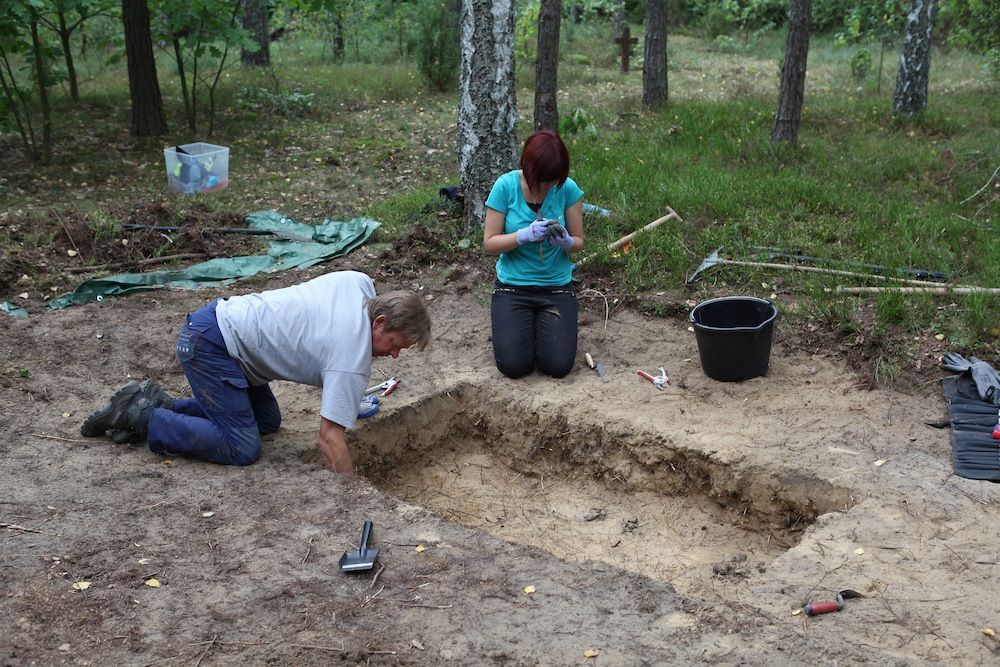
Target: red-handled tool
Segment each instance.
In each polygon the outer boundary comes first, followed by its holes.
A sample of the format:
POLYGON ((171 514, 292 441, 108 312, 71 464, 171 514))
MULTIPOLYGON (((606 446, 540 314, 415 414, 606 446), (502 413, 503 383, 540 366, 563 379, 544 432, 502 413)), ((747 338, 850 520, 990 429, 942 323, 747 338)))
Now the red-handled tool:
POLYGON ((847 589, 837 592, 836 600, 807 603, 803 608, 806 615, 810 617, 823 614, 842 610, 844 608, 846 599, 859 598, 865 597, 856 591, 847 589))
POLYGON ((385 397, 392 393, 397 387, 399 385, 399 381, 394 377, 390 377, 385 381, 366 390, 365 395, 370 395, 381 390, 380 397, 385 397))
POLYGON ((637 374, 641 377, 654 384, 654 385, 658 390, 662 390, 670 384, 670 379, 664 367, 659 367, 659 376, 654 376, 642 370, 638 370, 637 374))

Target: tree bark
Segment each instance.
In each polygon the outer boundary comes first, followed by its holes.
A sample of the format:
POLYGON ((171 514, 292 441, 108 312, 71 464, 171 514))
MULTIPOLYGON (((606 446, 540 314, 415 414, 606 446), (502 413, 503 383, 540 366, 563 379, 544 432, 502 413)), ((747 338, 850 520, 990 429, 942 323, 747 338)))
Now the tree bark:
POLYGON ((33 52, 35 73, 42 117, 42 144, 41 159, 43 164, 48 164, 51 160, 51 140, 52 130, 51 111, 48 93, 48 79, 45 69, 45 61, 43 55, 42 44, 38 29, 39 17, 36 9, 32 7, 30 11, 30 30, 33 52))
POLYGON ((557 88, 561 9, 561 0, 541 0, 537 40, 534 122, 534 130, 546 129, 558 132, 559 120, 557 98, 557 88))
POLYGON ((517 117, 514 81, 515 15, 513 0, 463 0, 460 19, 461 49, 460 96, 457 127, 457 146, 460 176, 464 197, 464 228, 466 232, 482 225, 485 212, 485 200, 495 180, 515 165, 517 154, 515 127, 517 117))
POLYGON ((927 104, 931 48, 931 39, 936 9, 936 0, 911 0, 911 7, 908 15, 897 75, 893 106, 894 112, 912 117, 921 114, 926 108, 927 104))
POLYGON ((62 9, 57 10, 58 26, 57 31, 63 51, 67 72, 71 100, 75 102, 79 101, 78 84, 74 61, 72 56, 71 39, 72 29, 68 27, 66 22, 65 13, 62 9))
POLYGON ((132 110, 131 131, 134 136, 154 136, 164 134, 168 131, 157 74, 150 30, 149 10, 147 0, 122 0, 122 11, 132 110))
POLYGON ((781 80, 778 104, 772 129, 771 141, 785 141, 793 145, 797 144, 797 135, 800 123, 803 103, 809 39, 810 15, 811 11, 810 0, 789 0, 789 25, 784 59, 781 71, 781 80))
POLYGON ((648 0, 646 20, 647 22, 644 46, 643 77, 643 104, 650 105, 667 102, 668 96, 667 63, 667 0, 648 0))
POLYGON ((268 67, 270 63, 270 54, 269 50, 270 36, 267 0, 242 0, 242 27, 250 33, 254 41, 258 44, 259 48, 256 52, 241 50, 241 61, 244 66, 253 67, 268 67))

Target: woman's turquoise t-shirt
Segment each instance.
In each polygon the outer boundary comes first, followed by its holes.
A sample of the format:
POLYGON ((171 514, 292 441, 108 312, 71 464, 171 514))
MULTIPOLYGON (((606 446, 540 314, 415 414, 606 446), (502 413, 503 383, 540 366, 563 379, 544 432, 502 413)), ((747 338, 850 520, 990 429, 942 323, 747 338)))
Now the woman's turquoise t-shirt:
MULTIPOLYGON (((500 255, 496 265, 497 277, 501 282, 512 285, 531 286, 559 286, 568 284, 572 279, 573 264, 566 251, 542 241, 541 243, 528 243, 500 255), (539 246, 543 251, 539 257, 539 246)), ((536 213, 532 211, 524 197, 520 182, 520 170, 514 170, 498 178, 485 202, 486 206, 505 215, 503 234, 510 234, 528 226, 537 219, 536 213)), ((572 179, 568 178, 563 184, 550 189, 542 203, 540 211, 543 218, 556 220, 565 227, 565 211, 582 199, 584 193, 572 179)))

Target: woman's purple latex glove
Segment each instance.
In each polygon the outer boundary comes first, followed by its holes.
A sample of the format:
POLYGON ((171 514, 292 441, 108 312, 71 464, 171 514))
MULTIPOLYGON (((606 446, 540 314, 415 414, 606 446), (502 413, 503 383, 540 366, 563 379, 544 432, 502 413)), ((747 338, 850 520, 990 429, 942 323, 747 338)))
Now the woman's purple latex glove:
POLYGON ((568 252, 573 248, 575 241, 574 237, 561 225, 555 224, 549 231, 548 241, 550 245, 564 250, 568 252))
POLYGON ((542 241, 545 237, 550 220, 535 220, 528 226, 517 231, 516 236, 517 242, 519 246, 529 243, 542 241))

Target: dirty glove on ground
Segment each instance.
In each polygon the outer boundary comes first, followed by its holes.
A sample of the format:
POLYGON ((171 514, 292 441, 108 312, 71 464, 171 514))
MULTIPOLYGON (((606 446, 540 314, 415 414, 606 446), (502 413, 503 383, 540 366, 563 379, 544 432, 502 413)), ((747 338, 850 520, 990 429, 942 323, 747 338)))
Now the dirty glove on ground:
POLYGON ((1000 405, 1000 373, 989 364, 975 357, 966 358, 956 353, 949 352, 942 355, 942 368, 960 373, 968 371, 971 375, 976 385, 980 398, 995 405, 1000 405))
POLYGON ((538 242, 542 241, 545 237, 548 224, 552 221, 546 220, 537 220, 532 222, 529 226, 521 229, 517 231, 516 236, 517 242, 519 246, 529 243, 538 242))
POLYGON ((549 228, 548 239, 549 244, 555 247, 560 248, 568 252, 572 249, 575 241, 572 235, 561 225, 557 223, 553 223, 549 228))

